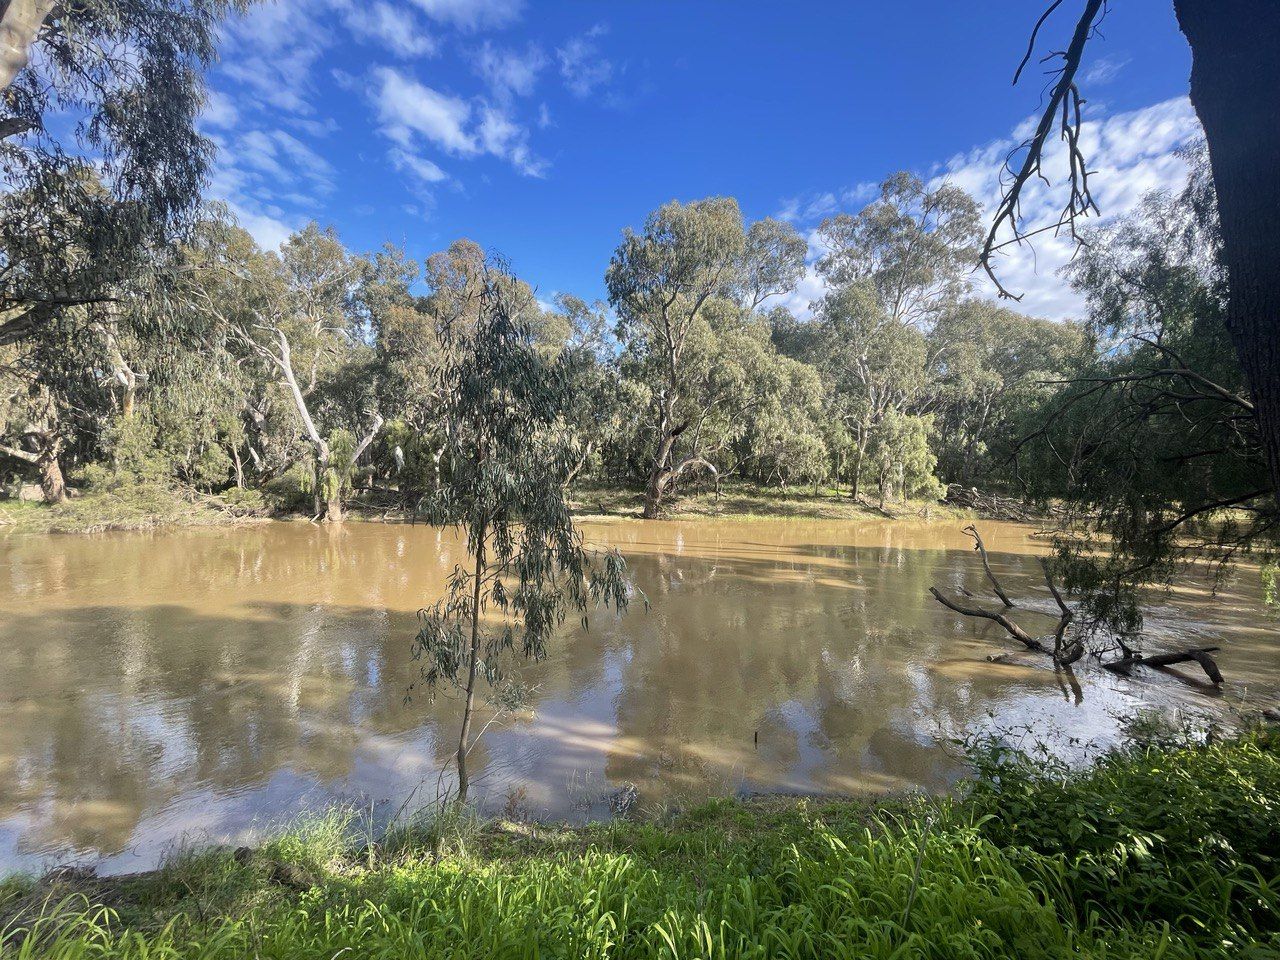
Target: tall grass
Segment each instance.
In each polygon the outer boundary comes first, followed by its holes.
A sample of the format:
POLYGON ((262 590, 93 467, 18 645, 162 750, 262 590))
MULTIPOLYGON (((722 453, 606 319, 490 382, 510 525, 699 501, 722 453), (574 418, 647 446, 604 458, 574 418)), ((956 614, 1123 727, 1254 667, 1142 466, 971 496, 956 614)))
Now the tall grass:
POLYGON ((941 801, 712 803, 663 823, 612 823, 579 830, 427 818, 371 845, 349 814, 335 815, 287 833, 249 859, 218 851, 190 854, 148 877, 106 885, 69 900, 56 889, 14 886, 3 936, 7 956, 166 958, 730 958, 1167 958, 1280 956, 1275 847, 1279 833, 1280 752, 1273 738, 1250 737, 1225 745, 1126 754, 1080 777, 989 756, 968 798, 941 801), (1171 808, 1184 814, 1168 826, 1171 808))

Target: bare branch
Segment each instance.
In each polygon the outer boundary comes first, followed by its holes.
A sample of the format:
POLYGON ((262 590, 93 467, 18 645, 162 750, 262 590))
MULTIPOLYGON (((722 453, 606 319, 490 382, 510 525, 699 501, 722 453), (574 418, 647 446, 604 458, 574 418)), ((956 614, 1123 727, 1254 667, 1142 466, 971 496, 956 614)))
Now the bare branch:
POLYGON ((971 524, 962 531, 975 540, 975 550, 979 553, 985 573, 997 596, 1007 609, 1016 606, 1008 597, 994 573, 991 567, 984 543, 975 526, 971 524))
POLYGON ((947 598, 935 587, 930 587, 930 593, 943 605, 965 616, 991 620, 999 624, 1012 636, 1029 649, 1043 652, 1044 648, 1040 641, 1033 637, 1011 620, 1002 612, 988 611, 980 608, 963 606, 947 598))
MULTIPOLYGON (((1045 179, 1042 169, 1044 149, 1055 122, 1068 149, 1070 196, 1058 223, 1067 227, 1075 238, 1075 218, 1098 210, 1089 190, 1087 164, 1080 147, 1083 100, 1075 83, 1085 46, 1106 7, 1106 0, 1087 0, 1068 48, 1044 58, 1062 60, 1034 134, 1018 148, 1025 151, 1022 162, 1001 199, 979 258, 979 263, 995 285, 1001 297, 1017 300, 1021 298, 1004 287, 995 273, 991 258, 997 249, 1008 244, 999 242, 1000 231, 1007 225, 1013 232, 1013 242, 1021 243, 1029 235, 1021 232, 1020 225, 1022 190, 1034 178, 1045 179)), ((1061 0, 1055 0, 1035 24, 1028 50, 1013 78, 1016 84, 1033 53, 1038 34, 1047 17, 1060 6, 1061 0)))

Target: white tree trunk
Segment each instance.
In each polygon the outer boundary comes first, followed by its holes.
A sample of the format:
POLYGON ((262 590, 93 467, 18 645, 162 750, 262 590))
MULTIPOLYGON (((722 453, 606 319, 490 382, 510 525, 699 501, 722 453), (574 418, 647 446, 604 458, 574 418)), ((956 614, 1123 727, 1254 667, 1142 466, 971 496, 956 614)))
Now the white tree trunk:
POLYGON ((29 61, 30 49, 38 34, 39 28, 54 6, 54 0, 6 0, 0 0, 0 92, 6 90, 29 61))

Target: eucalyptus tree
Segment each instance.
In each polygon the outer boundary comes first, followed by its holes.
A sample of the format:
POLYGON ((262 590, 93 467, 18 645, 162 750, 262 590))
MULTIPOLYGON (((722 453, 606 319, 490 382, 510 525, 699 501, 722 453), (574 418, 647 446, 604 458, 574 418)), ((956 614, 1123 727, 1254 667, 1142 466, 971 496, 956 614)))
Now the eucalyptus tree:
POLYGON ((355 353, 368 353, 351 298, 367 262, 348 253, 332 229, 321 230, 314 222, 285 241, 262 309, 253 309, 251 322, 236 329, 241 341, 272 368, 288 392, 312 449, 314 468, 314 514, 334 523, 343 519, 343 498, 355 467, 385 423, 374 392, 367 380, 357 377, 354 384, 349 376, 355 353), (347 395, 324 420, 319 420, 315 401, 325 399, 324 388, 347 395))
POLYGON ((726 303, 738 310, 754 311, 768 297, 783 292, 799 277, 803 251, 786 237, 787 228, 775 223, 755 227, 755 234, 745 229, 738 205, 732 198, 712 198, 687 204, 672 201, 650 214, 640 234, 627 229, 605 275, 611 302, 618 314, 618 334, 630 372, 646 386, 652 415, 653 444, 644 503, 644 517, 656 518, 669 487, 690 471, 715 471, 714 465, 693 446, 681 454, 677 446, 684 432, 696 427, 699 410, 689 408, 692 344, 707 344, 713 334, 707 314, 726 303))
POLYGON ((869 281, 850 282, 831 291, 815 305, 817 316, 798 341, 801 356, 816 367, 823 378, 827 392, 829 415, 840 422, 853 444, 849 472, 852 498, 859 498, 868 467, 868 452, 874 445, 882 451, 892 449, 892 445, 877 444, 877 433, 890 417, 909 414, 926 389, 926 345, 924 335, 914 327, 890 316, 886 311, 875 287, 869 281))
POLYGON ((559 425, 571 388, 563 364, 546 358, 538 347, 511 275, 497 266, 483 269, 473 324, 445 327, 446 361, 439 374, 445 442, 443 483, 425 500, 425 514, 432 523, 457 526, 465 537, 470 567, 457 566, 449 579, 446 597, 419 612, 421 626, 412 648, 428 687, 450 683, 463 693, 463 712, 456 754, 459 802, 466 802, 471 782, 466 758, 474 745, 472 726, 480 680, 496 689, 504 680, 504 659, 543 659, 553 632, 572 614, 585 618, 591 602, 624 610, 628 600, 622 558, 614 552, 593 563, 574 524, 562 486, 576 456, 559 425))
MULTIPOLYGON (((356 291, 369 271, 368 262, 347 252, 332 229, 323 230, 313 223, 286 240, 279 254, 260 250, 243 230, 226 225, 205 232, 206 243, 194 253, 183 271, 179 296, 218 323, 243 357, 259 364, 261 380, 279 388, 292 412, 290 431, 301 432, 312 463, 308 482, 315 515, 334 522, 342 520, 344 499, 357 464, 385 423, 378 404, 376 373, 367 311, 356 306, 356 291)), ((249 413, 260 428, 266 428, 266 408, 279 407, 269 395, 249 413)), ((286 449, 282 468, 292 463, 297 454, 286 449)))
POLYGON ((707 462, 697 455, 674 461, 676 441, 690 425, 681 408, 685 390, 685 356, 692 332, 705 323, 704 313, 710 301, 730 295, 738 278, 738 268, 746 247, 741 214, 735 199, 714 198, 686 204, 671 201, 648 216, 642 233, 636 234, 628 228, 605 274, 611 301, 619 316, 619 337, 637 365, 645 367, 644 380, 650 385, 655 441, 643 510, 645 518, 656 518, 668 487, 688 470, 707 467, 707 462))
POLYGON ((606 450, 625 436, 634 417, 630 385, 621 380, 616 360, 616 342, 613 337, 607 305, 600 301, 590 303, 574 295, 562 293, 555 297, 553 309, 545 313, 534 334, 544 355, 560 358, 569 381, 569 397, 563 411, 563 425, 577 458, 564 481, 565 489, 581 476, 598 471, 603 462, 606 450))
MULTIPOLYGON (((1276 105, 1280 100, 1280 66, 1274 53, 1280 45, 1280 5, 1268 0, 1172 0, 1173 12, 1193 54, 1189 96, 1205 133, 1220 219, 1220 259, 1226 275, 1224 319, 1240 368, 1244 371, 1251 408, 1266 459, 1272 497, 1280 507, 1280 258, 1276 256, 1275 223, 1280 210, 1280 124, 1276 120, 1276 105)), ((1011 174, 991 222, 980 260, 1004 296, 1018 296, 1001 285, 996 256, 1002 248, 1048 230, 1076 232, 1077 221, 1099 211, 1089 184, 1088 138, 1082 138, 1084 92, 1079 69, 1108 9, 1108 0, 1075 0, 1064 8, 1077 14, 1068 40, 1053 42, 1041 60, 1051 72, 1032 133, 1006 163, 1011 174), (1044 179, 1044 151, 1057 139, 1066 145, 1066 200, 1056 220, 1027 230, 1022 220, 1022 192, 1027 184, 1044 179)), ((1015 84, 1038 51, 1041 34, 1053 14, 1063 8, 1063 0, 1045 3, 1013 79, 1015 84)))
POLYGON ((872 475, 877 487, 881 511, 885 509, 895 490, 904 503, 912 498, 935 499, 941 496, 943 490, 935 475, 937 458, 932 448, 933 414, 916 415, 889 408, 878 422, 865 459, 862 464, 867 473, 872 475))
POLYGON ((751 224, 746 233, 743 255, 737 283, 736 298, 745 311, 754 312, 772 297, 782 295, 794 290, 804 274, 807 245, 804 240, 790 224, 771 218, 765 218, 751 224))
MULTIPOLYGON (((408 428, 409 434, 396 443, 406 463, 397 468, 402 493, 421 494, 438 485, 444 448, 439 371, 449 362, 448 351, 461 340, 451 334, 477 324, 485 285, 490 274, 483 249, 471 240, 459 239, 444 250, 430 255, 421 266, 390 245, 374 256, 353 295, 356 310, 365 316, 383 407, 408 428)), ((566 319, 544 311, 528 284, 512 275, 493 279, 509 285, 508 302, 523 322, 530 326, 541 351, 555 357, 564 347, 571 328, 566 319)))
POLYGON ((1024 431, 1031 418, 1060 388, 1053 383, 1067 376, 1091 347, 1080 324, 1072 321, 1055 322, 1033 318, 985 300, 970 298, 945 306, 926 336, 928 356, 927 401, 919 406, 935 413, 937 430, 934 445, 939 461, 939 474, 949 482, 969 484, 979 481, 1008 483, 1012 478, 1008 467, 1013 451, 1013 441, 1024 431))
POLYGON ((74 3, 52 3, 47 0, 8 0, 0 5, 0 167, 4 168, 6 190, 0 198, 0 345, 28 337, 62 311, 114 298, 113 288, 165 248, 168 240, 191 224, 208 170, 213 148, 193 127, 206 97, 202 69, 215 59, 217 22, 229 11, 247 6, 242 0, 84 0, 74 3), (61 253, 69 247, 87 251, 88 256, 66 260, 61 253))
POLYGON ((819 423, 821 402, 820 381, 811 368, 778 353, 772 341, 769 321, 727 300, 717 300, 706 310, 707 324, 693 330, 686 354, 686 394, 683 408, 691 424, 682 441, 687 456, 697 456, 716 466, 707 468, 719 478, 742 472, 767 480, 818 480, 812 456, 822 444, 819 423), (807 461, 787 462, 791 454, 802 454, 807 461))
POLYGON ((821 222, 817 234, 825 249, 816 266, 830 288, 859 283, 874 291, 880 308, 890 320, 927 330, 942 308, 964 293, 979 250, 980 218, 977 202, 961 188, 947 182, 932 188, 914 174, 900 171, 882 182, 879 198, 855 215, 840 214, 821 222))
POLYGON ((1093 231, 1070 273, 1073 284, 1088 297, 1090 333, 1098 342, 1097 351, 1061 382, 1059 392, 1041 407, 1036 425, 1019 447, 1019 476, 1034 495, 1061 500, 1070 510, 1058 537, 1069 587, 1079 591, 1092 618, 1121 633, 1136 630, 1140 619, 1135 589, 1144 583, 1167 580, 1182 559, 1201 556, 1223 563, 1246 551, 1274 557, 1280 524, 1271 489, 1267 455, 1247 377, 1237 362, 1227 324, 1229 275, 1221 260, 1214 206, 1204 196, 1210 188, 1206 167, 1201 164, 1187 189, 1178 195, 1152 193, 1135 214, 1093 231))

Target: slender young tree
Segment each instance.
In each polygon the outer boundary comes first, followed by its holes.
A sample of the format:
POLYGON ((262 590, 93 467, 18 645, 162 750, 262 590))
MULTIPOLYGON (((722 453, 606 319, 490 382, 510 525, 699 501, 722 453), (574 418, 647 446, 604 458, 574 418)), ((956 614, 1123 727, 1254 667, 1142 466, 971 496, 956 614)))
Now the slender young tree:
POLYGON ((503 661, 543 659, 552 634, 571 612, 585 618, 589 605, 610 605, 620 612, 628 605, 624 562, 617 552, 605 553, 598 563, 591 560, 570 514, 563 487, 577 456, 558 424, 573 387, 564 365, 544 359, 514 294, 518 287, 502 267, 485 267, 474 325, 445 327, 448 350, 440 378, 445 441, 443 483, 426 502, 426 516, 432 523, 457 526, 465 535, 470 564, 454 568, 445 597, 419 612, 421 626, 413 645, 413 656, 422 663, 422 679, 432 688, 444 682, 461 690, 464 706, 456 753, 459 802, 466 802, 471 783, 466 759, 476 740, 471 733, 480 679, 496 690, 503 681, 503 661))

